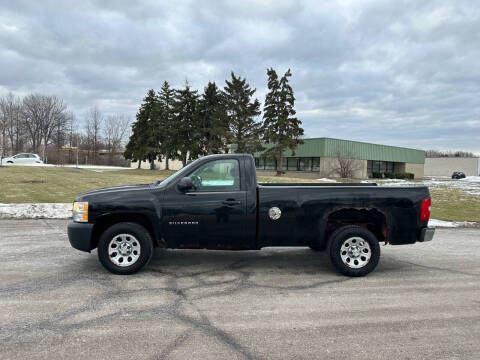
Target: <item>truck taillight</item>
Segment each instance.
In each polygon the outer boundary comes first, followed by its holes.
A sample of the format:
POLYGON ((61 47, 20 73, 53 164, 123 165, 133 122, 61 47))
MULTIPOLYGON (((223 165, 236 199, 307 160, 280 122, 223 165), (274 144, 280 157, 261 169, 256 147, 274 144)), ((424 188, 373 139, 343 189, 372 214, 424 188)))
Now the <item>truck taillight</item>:
POLYGON ((420 220, 424 221, 428 221, 430 217, 431 209, 431 199, 429 198, 422 200, 421 207, 420 220))

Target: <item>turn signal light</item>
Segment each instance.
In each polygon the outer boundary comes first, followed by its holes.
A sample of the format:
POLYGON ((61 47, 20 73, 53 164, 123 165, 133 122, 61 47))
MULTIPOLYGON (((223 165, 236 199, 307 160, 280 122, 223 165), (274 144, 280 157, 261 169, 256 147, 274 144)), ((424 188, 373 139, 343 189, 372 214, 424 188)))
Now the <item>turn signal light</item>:
POLYGON ((424 221, 428 221, 430 217, 431 209, 431 199, 429 198, 422 200, 421 207, 420 220, 424 221))

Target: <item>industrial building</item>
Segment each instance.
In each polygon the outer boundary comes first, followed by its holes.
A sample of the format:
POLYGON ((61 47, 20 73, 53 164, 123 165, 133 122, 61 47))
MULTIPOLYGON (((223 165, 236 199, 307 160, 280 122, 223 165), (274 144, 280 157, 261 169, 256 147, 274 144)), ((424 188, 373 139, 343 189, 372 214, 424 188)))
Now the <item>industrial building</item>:
POLYGON ((451 176, 453 172, 458 171, 465 173, 466 176, 480 176, 480 157, 471 157, 467 158, 463 157, 438 157, 436 158, 425 158, 425 167, 424 171, 426 176, 451 176))
MULTIPOLYGON (((294 153, 290 151, 284 152, 283 169, 288 176, 308 178, 339 177, 340 159, 353 159, 350 163, 354 178, 371 178, 374 172, 413 173, 416 179, 424 176, 425 151, 401 147, 321 137, 305 139, 303 144, 298 145, 294 153)), ((278 162, 273 159, 264 157, 262 151, 254 154, 257 171, 263 175, 272 175, 276 173, 278 162)))
MULTIPOLYGON (((374 172, 381 173, 389 172, 398 173, 413 173, 416 179, 424 176, 425 152, 422 150, 360 142, 321 137, 317 138, 304 139, 304 143, 299 145, 293 154, 292 150, 284 152, 283 170, 287 176, 310 179, 314 179, 326 177, 339 177, 339 158, 346 159, 352 159, 350 165, 353 171, 353 178, 371 178, 374 172)), ((275 175, 278 164, 274 159, 265 157, 263 151, 254 154, 257 171, 261 175, 275 175)), ((176 171, 183 166, 179 160, 169 160, 169 168, 176 171)), ((162 161, 155 161, 155 168, 161 170, 165 169, 166 162, 164 158, 162 161)), ((141 168, 150 168, 149 162, 141 162, 141 168)), ((138 163, 132 162, 131 167, 137 167, 138 163)))

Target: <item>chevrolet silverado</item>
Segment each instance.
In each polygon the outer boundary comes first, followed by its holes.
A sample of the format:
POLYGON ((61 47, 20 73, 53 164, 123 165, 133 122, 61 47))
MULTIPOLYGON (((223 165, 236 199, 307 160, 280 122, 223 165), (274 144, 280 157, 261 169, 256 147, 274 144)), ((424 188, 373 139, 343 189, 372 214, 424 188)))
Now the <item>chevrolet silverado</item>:
POLYGON ((194 161, 164 180, 149 184, 116 187, 91 191, 78 195, 73 203, 73 220, 68 225, 68 239, 74 248, 89 252, 96 248, 100 262, 114 274, 132 274, 146 265, 152 257, 154 247, 247 250, 269 247, 309 247, 314 250, 327 250, 333 266, 340 272, 348 276, 364 276, 377 266, 380 255, 380 242, 393 245, 411 244, 431 240, 435 229, 428 227, 431 202, 428 187, 383 187, 370 183, 257 183, 255 164, 252 156, 244 154, 220 154, 206 156, 194 161))

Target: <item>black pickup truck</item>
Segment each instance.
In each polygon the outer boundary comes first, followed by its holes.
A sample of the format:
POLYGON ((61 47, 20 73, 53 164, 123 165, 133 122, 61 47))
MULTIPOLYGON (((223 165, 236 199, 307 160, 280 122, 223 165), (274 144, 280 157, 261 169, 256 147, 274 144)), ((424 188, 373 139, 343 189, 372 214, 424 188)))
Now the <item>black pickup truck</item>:
POLYGON ((154 247, 250 250, 273 246, 302 246, 317 250, 327 250, 334 267, 343 274, 350 276, 362 276, 372 271, 380 259, 380 242, 397 245, 428 241, 433 238, 434 228, 428 228, 431 202, 428 187, 379 187, 375 184, 269 183, 257 183, 253 156, 242 154, 207 155, 191 163, 164 180, 150 184, 116 187, 91 191, 78 195, 74 200, 73 221, 68 224, 69 241, 74 248, 89 252, 97 247, 99 261, 110 271, 117 274, 132 274, 146 265, 152 256, 154 247))

